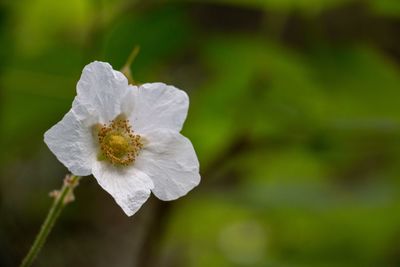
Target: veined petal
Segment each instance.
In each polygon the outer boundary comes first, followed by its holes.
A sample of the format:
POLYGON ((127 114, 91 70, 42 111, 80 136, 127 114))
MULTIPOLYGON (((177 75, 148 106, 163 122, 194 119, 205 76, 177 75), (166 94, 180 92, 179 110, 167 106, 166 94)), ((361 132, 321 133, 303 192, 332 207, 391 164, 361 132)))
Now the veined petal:
POLYGON ((130 89, 126 77, 121 72, 113 70, 112 66, 108 63, 95 61, 85 66, 77 86, 77 97, 76 101, 85 106, 90 113, 97 114, 100 123, 107 123, 112 120, 122 112, 121 107, 124 100, 126 103, 126 97, 130 89))
POLYGON ((127 167, 117 167, 105 161, 96 161, 92 170, 94 176, 102 188, 109 193, 128 216, 131 216, 136 213, 145 201, 149 198, 152 187, 153 189, 153 184, 150 178, 144 173, 133 167, 125 168, 127 167))
POLYGON ((148 83, 137 87, 131 87, 135 94, 135 102, 133 110, 129 118, 132 123, 135 130, 141 133, 158 129, 169 129, 179 132, 182 128, 188 112, 189 98, 185 92, 172 86, 167 85, 163 83, 148 83))
POLYGON ((65 165, 73 174, 81 176, 91 175, 92 164, 96 157, 96 150, 91 129, 84 120, 78 118, 73 107, 63 118, 63 119, 47 131, 44 136, 44 141, 52 152, 56 155, 57 159, 65 165))
POLYGON ((144 147, 140 152, 135 162, 135 167, 146 173, 152 180, 155 188, 151 191, 161 200, 174 200, 184 195, 193 188, 199 184, 200 180, 199 167, 199 163, 193 147, 190 141, 185 137, 175 131, 167 130, 161 130, 148 133, 144 136, 145 143, 144 147))

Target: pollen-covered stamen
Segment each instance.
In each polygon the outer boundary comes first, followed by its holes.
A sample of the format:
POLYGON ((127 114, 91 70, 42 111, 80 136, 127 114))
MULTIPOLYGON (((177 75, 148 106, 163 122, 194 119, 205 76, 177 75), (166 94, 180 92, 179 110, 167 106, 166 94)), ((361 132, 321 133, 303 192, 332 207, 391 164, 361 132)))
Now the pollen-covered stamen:
POLYGON ((140 136, 134 134, 128 120, 118 117, 112 121, 111 121, 109 125, 103 125, 99 127, 98 134, 98 138, 102 155, 114 165, 128 165, 134 162, 140 150, 143 146, 140 136))

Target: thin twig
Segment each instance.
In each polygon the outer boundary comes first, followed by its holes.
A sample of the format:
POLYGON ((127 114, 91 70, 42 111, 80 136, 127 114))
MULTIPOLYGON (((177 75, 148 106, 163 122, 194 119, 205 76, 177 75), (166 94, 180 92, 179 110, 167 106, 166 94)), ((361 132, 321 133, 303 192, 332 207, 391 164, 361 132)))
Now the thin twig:
POLYGON ((39 253, 46 241, 48 236, 51 231, 61 212, 66 205, 70 202, 74 200, 73 189, 78 185, 79 179, 82 177, 71 175, 67 175, 65 179, 62 187, 60 191, 51 191, 50 196, 54 197, 54 202, 50 209, 44 222, 43 223, 39 232, 35 239, 35 240, 28 253, 21 263, 20 267, 27 267, 31 265, 39 253))

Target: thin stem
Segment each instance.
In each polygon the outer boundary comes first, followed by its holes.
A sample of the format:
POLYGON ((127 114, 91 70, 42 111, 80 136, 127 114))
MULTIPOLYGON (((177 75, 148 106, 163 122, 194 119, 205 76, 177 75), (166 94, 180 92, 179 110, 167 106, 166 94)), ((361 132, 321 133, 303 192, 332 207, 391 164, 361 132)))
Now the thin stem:
POLYGON ((127 78, 130 84, 135 84, 131 71, 131 66, 134 61, 136 58, 140 50, 140 48, 139 46, 135 46, 132 50, 124 66, 122 67, 121 71, 127 78))
POLYGON ((79 180, 81 177, 73 175, 67 175, 65 179, 64 178, 64 183, 60 191, 53 191, 50 195, 54 197, 54 201, 48 213, 46 218, 41 227, 40 231, 36 237, 36 238, 28 253, 21 263, 20 267, 26 267, 31 266, 36 257, 45 243, 48 236, 61 212, 66 205, 74 199, 73 194, 73 190, 78 184, 79 180))

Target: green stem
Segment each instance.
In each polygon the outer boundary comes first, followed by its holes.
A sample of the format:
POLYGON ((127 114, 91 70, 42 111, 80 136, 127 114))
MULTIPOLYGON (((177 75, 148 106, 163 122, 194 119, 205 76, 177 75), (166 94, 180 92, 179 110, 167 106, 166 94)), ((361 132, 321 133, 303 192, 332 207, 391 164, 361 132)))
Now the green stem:
POLYGON ((60 191, 56 191, 53 193, 54 197, 54 201, 52 206, 49 211, 46 218, 41 227, 40 231, 36 237, 36 238, 28 253, 21 263, 20 267, 26 267, 31 266, 36 257, 45 243, 48 236, 61 212, 66 205, 73 200, 73 190, 78 184, 79 180, 81 177, 73 175, 67 175, 64 181, 64 183, 60 191))
POLYGON ((131 71, 131 66, 133 62, 136 58, 140 50, 140 48, 139 46, 135 46, 131 52, 124 66, 122 67, 121 72, 127 77, 129 84, 136 84, 133 78, 131 71))

